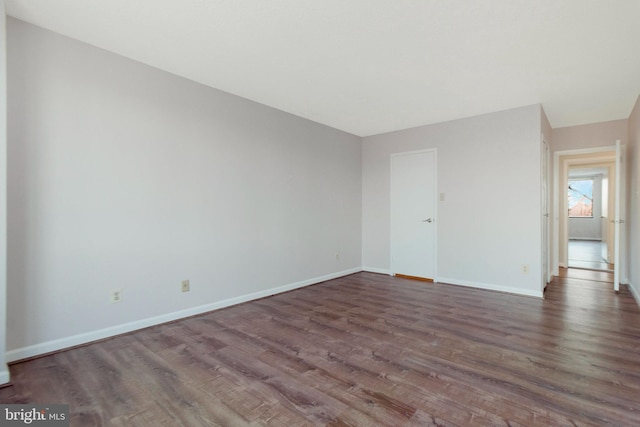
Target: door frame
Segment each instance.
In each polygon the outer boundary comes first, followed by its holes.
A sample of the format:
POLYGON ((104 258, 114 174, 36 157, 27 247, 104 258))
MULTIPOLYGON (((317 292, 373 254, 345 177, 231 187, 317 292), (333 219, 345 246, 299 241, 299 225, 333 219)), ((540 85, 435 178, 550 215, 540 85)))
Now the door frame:
POLYGON ((615 147, 616 151, 615 168, 615 172, 614 231, 614 290, 618 292, 621 283, 628 283, 625 273, 625 280, 622 279, 624 270, 626 272, 626 262, 624 261, 626 253, 625 249, 626 241, 623 237, 623 228, 625 223, 626 213, 626 163, 625 147, 618 138, 615 147))
POLYGON ((433 153, 434 162, 433 173, 434 190, 433 193, 433 225, 434 229, 433 236, 433 243, 434 247, 433 256, 433 281, 438 282, 437 264, 438 254, 438 199, 438 161, 437 148, 430 148, 428 149, 415 150, 403 152, 391 153, 389 160, 389 179, 390 199, 389 212, 390 216, 389 229, 389 252, 390 256, 389 260, 390 272, 393 276, 395 273, 394 265, 393 242, 393 212, 391 202, 393 199, 393 188, 392 184, 393 176, 393 158, 406 155, 429 153, 433 153))
POLYGON ((544 136, 542 136, 541 147, 541 167, 542 183, 541 188, 542 219, 543 223, 542 230, 542 252, 541 256, 543 265, 541 290, 544 290, 553 277, 553 272, 551 254, 551 227, 552 229, 550 214, 552 204, 551 197, 553 193, 550 183, 551 155, 550 145, 544 136))
MULTIPOLYGON (((553 274, 558 276, 560 267, 567 267, 566 263, 561 265, 559 255, 561 242, 567 244, 567 227, 565 223, 563 235, 560 235, 560 221, 566 221, 566 215, 561 213, 561 209, 566 203, 566 190, 561 189, 561 185, 566 186, 566 182, 560 182, 560 180, 566 181, 567 174, 566 173, 572 161, 571 157, 576 156, 594 155, 586 161, 594 164, 599 163, 611 163, 614 159, 611 154, 616 152, 616 145, 610 146, 559 151, 554 152, 553 159, 553 235, 552 243, 553 245, 552 251, 553 257, 553 274), (603 156, 597 156, 600 152, 603 156)), ((620 265, 616 266, 622 274, 626 274, 626 266, 622 258, 620 265)), ((622 211, 624 211, 624 183, 620 181, 623 191, 621 199, 622 205, 622 211)), ((624 175, 620 178, 624 180, 624 175)), ((610 175, 609 179, 613 179, 610 175)))

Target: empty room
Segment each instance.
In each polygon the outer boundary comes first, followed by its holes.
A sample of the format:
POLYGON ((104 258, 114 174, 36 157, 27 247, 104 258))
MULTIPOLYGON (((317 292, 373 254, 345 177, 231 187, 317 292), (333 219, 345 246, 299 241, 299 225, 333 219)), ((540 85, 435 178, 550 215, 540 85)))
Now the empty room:
POLYGON ((0 0, 0 168, 0 425, 143 426, 634 426, 640 425, 640 155, 640 2, 633 0, 364 1, 100 0, 0 0))

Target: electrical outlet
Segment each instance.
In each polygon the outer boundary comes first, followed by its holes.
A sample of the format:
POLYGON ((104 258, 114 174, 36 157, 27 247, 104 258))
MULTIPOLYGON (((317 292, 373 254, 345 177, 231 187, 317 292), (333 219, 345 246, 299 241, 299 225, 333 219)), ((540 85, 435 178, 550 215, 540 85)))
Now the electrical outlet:
POLYGON ((182 280, 181 285, 181 290, 184 294, 184 292, 189 292, 190 290, 190 281, 188 280, 182 280))
POLYGON ((113 305, 113 303, 118 303, 122 301, 122 289, 114 289, 116 290, 112 290, 110 296, 110 301, 113 305))
POLYGON ((524 264, 521 266, 521 270, 523 274, 528 274, 529 272, 529 268, 528 264, 524 264))

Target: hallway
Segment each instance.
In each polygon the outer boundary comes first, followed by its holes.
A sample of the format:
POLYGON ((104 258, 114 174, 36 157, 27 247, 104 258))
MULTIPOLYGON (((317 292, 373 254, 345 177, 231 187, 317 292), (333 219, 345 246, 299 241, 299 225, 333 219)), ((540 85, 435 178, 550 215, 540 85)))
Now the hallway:
POLYGON ((602 270, 613 270, 613 264, 608 264, 601 254, 606 253, 606 244, 600 241, 586 240, 569 240, 568 247, 568 265, 572 268, 578 268, 602 270))

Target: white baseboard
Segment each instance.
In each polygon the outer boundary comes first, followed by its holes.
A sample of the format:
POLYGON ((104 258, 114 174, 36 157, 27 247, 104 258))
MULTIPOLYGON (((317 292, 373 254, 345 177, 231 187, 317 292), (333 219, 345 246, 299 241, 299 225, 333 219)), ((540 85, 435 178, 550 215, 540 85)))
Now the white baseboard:
MULTIPOLYGON (((277 287, 187 309, 106 328, 46 342, 7 351, 6 356, 7 362, 12 362, 88 343, 164 323, 180 319, 239 304, 245 302, 277 294, 355 273, 362 271, 362 268, 358 267, 277 287)), ((4 377, 0 376, 0 380, 4 377)))
POLYGON ((1 385, 9 383, 10 379, 10 373, 7 365, 5 363, 0 370, 0 385, 1 385))
POLYGON ((627 286, 635 300, 638 305, 639 307, 640 305, 640 295, 636 289, 631 283, 627 281, 627 286))
POLYGON ((380 274, 391 275, 392 274, 390 270, 388 269, 383 269, 372 267, 362 267, 362 271, 376 273, 380 274))
POLYGON ((543 298, 543 291, 539 291, 525 290, 517 288, 496 285, 464 280, 450 278, 438 277, 437 283, 449 284, 476 288, 480 289, 496 291, 508 293, 523 296, 528 296, 540 298, 543 298))

